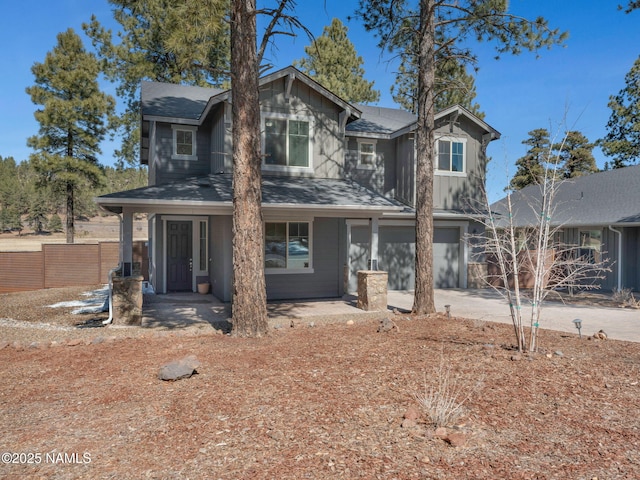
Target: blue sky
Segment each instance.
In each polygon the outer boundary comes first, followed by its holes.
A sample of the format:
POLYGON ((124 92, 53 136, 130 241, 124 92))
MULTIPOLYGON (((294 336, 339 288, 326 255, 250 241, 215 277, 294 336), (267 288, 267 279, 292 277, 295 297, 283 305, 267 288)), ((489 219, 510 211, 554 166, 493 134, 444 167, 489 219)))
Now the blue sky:
MULTIPOLYGON (((566 46, 540 51, 538 56, 527 52, 517 56, 504 55, 496 61, 491 44, 479 44, 476 49, 479 59, 476 81, 477 101, 486 115, 484 120, 502 133, 502 138, 490 145, 488 152, 491 157, 487 186, 492 200, 500 198, 502 190, 515 170, 514 163, 527 149, 522 143, 532 129, 545 128, 560 134, 566 129, 579 130, 593 141, 605 135, 610 112, 607 104, 610 95, 617 94, 624 86, 624 77, 640 54, 640 10, 626 15, 617 9, 619 0, 511 0, 511 12, 529 18, 542 16, 548 19, 551 26, 570 31, 566 46)), ((45 55, 56 45, 56 35, 70 27, 81 35, 81 24, 95 14, 103 23, 113 26, 109 4, 104 0, 24 0, 4 4, 0 24, 0 63, 3 67, 0 83, 0 157, 12 156, 18 161, 27 159, 30 153, 25 140, 39 130, 32 114, 36 108, 24 90, 35 82, 30 68, 34 62, 43 62, 45 55)), ((382 93, 381 106, 395 107, 388 91, 394 80, 394 66, 376 46, 376 40, 355 21, 347 20, 357 5, 356 1, 327 0, 310 2, 299 0, 298 14, 302 22, 318 37, 335 16, 348 26, 350 38, 363 58, 366 75, 382 93)), ((297 39, 278 37, 276 50, 266 52, 276 67, 284 67, 303 56, 308 40, 302 33, 297 39)), ((100 162, 112 165, 112 145, 106 142, 100 162)), ((594 152, 599 167, 607 160, 597 148, 594 152)))

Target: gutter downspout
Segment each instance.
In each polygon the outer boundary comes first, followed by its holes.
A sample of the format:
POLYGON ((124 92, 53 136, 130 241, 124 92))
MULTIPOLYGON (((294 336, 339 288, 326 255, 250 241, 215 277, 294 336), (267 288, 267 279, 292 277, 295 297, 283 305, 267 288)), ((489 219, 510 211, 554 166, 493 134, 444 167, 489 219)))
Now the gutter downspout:
POLYGON ((622 266, 623 264, 622 259, 623 255, 622 250, 622 231, 614 229, 610 224, 607 228, 611 231, 617 234, 618 238, 618 257, 617 280, 617 289, 623 289, 622 280, 622 266))

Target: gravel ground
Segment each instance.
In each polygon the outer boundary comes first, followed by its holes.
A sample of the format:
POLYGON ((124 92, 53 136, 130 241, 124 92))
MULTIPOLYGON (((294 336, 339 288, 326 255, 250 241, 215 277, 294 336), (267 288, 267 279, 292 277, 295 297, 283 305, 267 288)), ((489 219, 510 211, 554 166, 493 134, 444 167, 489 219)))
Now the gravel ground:
MULTIPOLYGON (((241 339, 224 335, 179 337, 169 331, 98 344, 51 348, 0 348, 0 428, 2 432, 0 478, 109 479, 276 479, 495 480, 607 480, 640 478, 640 397, 639 393, 640 343, 579 339, 577 335, 543 330, 540 336, 541 352, 536 355, 519 355, 513 348, 513 328, 508 325, 436 316, 424 318, 401 315, 393 316, 398 328, 379 334, 377 320, 310 327, 303 325, 278 329, 259 339, 241 339), (433 391, 461 406, 461 416, 436 429, 430 408, 415 397, 433 391), (158 379, 158 370, 168 362, 195 355, 200 365, 195 376, 172 383, 158 379)), ((30 328, 23 331, 66 333, 71 324, 48 318, 51 329, 30 328)))
MULTIPOLYGON (((104 341, 111 341, 122 338, 136 338, 146 336, 161 336, 167 333, 160 330, 141 327, 103 326, 102 321, 108 319, 108 312, 77 314, 72 313, 79 306, 50 306, 64 302, 74 302, 89 298, 89 293, 105 289, 101 284, 92 286, 59 288, 6 294, 0 294, 0 346, 12 345, 18 348, 31 347, 44 348, 57 345, 98 343, 104 341)), ((199 327, 182 329, 181 335, 204 334, 203 329, 199 327)), ((212 327, 209 333, 215 333, 212 327)))

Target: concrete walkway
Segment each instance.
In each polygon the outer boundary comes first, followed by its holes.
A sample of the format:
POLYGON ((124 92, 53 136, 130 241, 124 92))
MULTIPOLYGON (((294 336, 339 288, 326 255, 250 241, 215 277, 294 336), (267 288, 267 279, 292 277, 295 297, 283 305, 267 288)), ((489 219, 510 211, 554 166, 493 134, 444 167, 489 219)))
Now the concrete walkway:
MULTIPOLYGON (((602 329, 606 332, 609 338, 636 342, 640 342, 640 310, 571 305, 547 301, 544 306, 540 323, 541 328, 578 334, 572 321, 577 318, 582 319, 582 336, 590 336, 602 329)), ((145 295, 143 326, 176 329, 194 326, 225 325, 230 317, 230 305, 221 302, 211 295, 180 293, 181 294, 145 295)), ((283 302, 269 302, 268 309, 271 326, 288 326, 292 319, 297 322, 340 321, 345 316, 380 318, 385 315, 381 312, 365 312, 356 308, 356 296, 346 296, 342 299, 287 301, 283 302)), ((435 291, 437 311, 445 312, 445 305, 450 305, 451 316, 511 324, 508 304, 495 291, 488 289, 471 290, 444 289, 435 291)), ((388 310, 410 311, 413 303, 413 294, 409 292, 391 291, 388 295, 388 310)))

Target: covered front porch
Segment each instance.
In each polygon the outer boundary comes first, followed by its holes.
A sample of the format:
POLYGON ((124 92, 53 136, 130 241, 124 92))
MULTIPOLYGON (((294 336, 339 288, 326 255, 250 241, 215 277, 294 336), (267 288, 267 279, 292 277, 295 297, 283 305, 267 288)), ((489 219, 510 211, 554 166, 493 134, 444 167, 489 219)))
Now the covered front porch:
MULTIPOLYGON (((219 301, 215 296, 184 292, 159 295, 145 294, 144 299, 142 326, 159 330, 204 332, 227 333, 231 330, 231 303, 219 301)), ((318 325, 322 324, 383 318, 395 309, 399 311, 410 311, 414 296, 409 292, 392 292, 389 298, 388 311, 365 311, 356 307, 357 297, 353 295, 346 295, 342 298, 320 299, 307 299, 292 301, 272 301, 268 303, 267 308, 270 327, 275 329, 318 325)))
MULTIPOLYGON (((263 177, 263 211, 265 233, 265 268, 268 300, 341 297, 345 293, 344 267, 348 262, 349 247, 347 235, 347 219, 356 219, 369 225, 369 245, 377 245, 379 221, 389 214, 412 213, 401 203, 379 195, 353 182, 341 180, 281 177, 263 177)), ((149 214, 149 261, 150 281, 156 293, 196 292, 199 283, 210 283, 212 295, 227 303, 231 300, 232 256, 232 188, 230 175, 222 174, 195 178, 169 184, 154 186, 102 196, 96 200, 104 208, 121 216, 121 272, 125 277, 133 274, 132 257, 132 219, 136 213, 143 212, 149 214)), ((377 248, 367 249, 371 266, 376 264, 377 248)))

